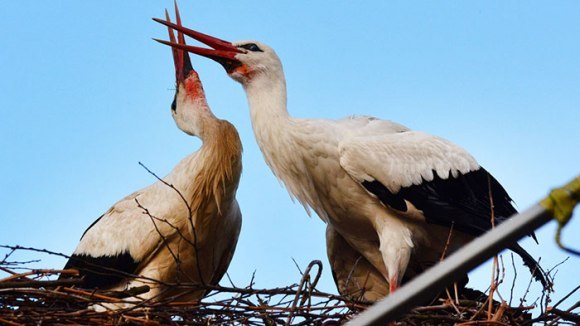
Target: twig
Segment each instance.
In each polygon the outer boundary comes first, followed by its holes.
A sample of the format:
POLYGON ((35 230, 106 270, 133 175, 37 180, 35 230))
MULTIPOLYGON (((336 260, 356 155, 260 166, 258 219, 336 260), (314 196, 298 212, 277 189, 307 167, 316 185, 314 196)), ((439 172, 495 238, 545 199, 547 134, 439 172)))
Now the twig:
POLYGON ((512 269, 514 273, 514 275, 512 279, 512 284, 510 290, 510 299, 508 304, 510 307, 512 302, 514 290, 517 278, 517 271, 515 265, 513 252, 511 252, 510 255, 511 259, 512 269))
MULTIPOLYGON (((353 274, 357 267, 361 259, 363 259, 363 257, 361 254, 356 260, 351 269, 350 269, 348 274, 346 280, 344 287, 347 289, 351 281, 353 274)), ((365 278, 365 283, 363 287, 361 289, 360 297, 361 299, 364 295, 364 290, 366 286, 366 283, 368 279, 368 275, 366 280, 365 278)))
MULTIPOLYGON (((164 283, 164 290, 179 293, 202 290, 212 294, 201 301, 181 301, 181 295, 171 296, 162 300, 154 299, 141 301, 137 298, 121 299, 122 296, 135 294, 132 290, 119 292, 85 291, 51 283, 50 278, 59 274, 57 270, 36 270, 37 274, 25 273, 6 282, 28 282, 33 281, 44 285, 37 288, 12 288, 0 289, 0 323, 8 325, 51 324, 70 325, 88 324, 175 325, 193 324, 206 325, 218 324, 263 325, 276 325, 285 324, 300 325, 321 324, 330 321, 340 324, 367 307, 367 303, 351 300, 334 294, 317 291, 316 286, 321 274, 321 263, 314 261, 303 272, 299 284, 267 289, 255 288, 256 272, 252 274, 249 285, 243 288, 203 285, 196 283, 164 283), (120 309, 101 312, 86 309, 90 305, 100 304, 120 309), (316 275, 312 269, 316 264, 318 268, 316 275)), ((443 302, 439 300, 432 306, 418 307, 402 318, 401 322, 406 325, 446 324, 485 325, 523 324, 531 320, 529 312, 533 307, 510 307, 504 302, 500 305, 492 304, 496 310, 490 320, 482 313, 491 297, 484 299, 470 300, 462 298, 457 306, 452 300, 443 302)), ((565 324, 565 318, 571 318, 576 315, 567 311, 560 313, 561 309, 551 310, 534 320, 552 322, 559 320, 565 324)), ((20 266, 10 265, 9 271, 20 266)))
POLYGON ((19 281, 14 281, 0 282, 0 289, 4 289, 11 288, 15 289, 18 288, 35 288, 46 287, 67 286, 71 286, 78 285, 82 284, 82 279, 63 279, 61 280, 49 280, 39 281, 35 280, 19 281))
POLYGON ((503 316, 504 313, 507 307, 507 305, 505 301, 504 302, 503 300, 498 309, 491 320, 493 322, 499 322, 503 316))
POLYGON ((123 315, 123 318, 130 321, 141 323, 145 325, 161 325, 159 322, 136 317, 129 316, 127 315, 123 315))
MULTIPOLYGON (((199 257, 198 247, 197 242, 198 240, 196 228, 193 222, 193 214, 191 205, 183 195, 174 185, 170 184, 158 176, 144 165, 142 162, 138 162, 144 169, 162 183, 175 191, 181 199, 187 209, 188 213, 188 219, 193 235, 193 245, 196 257, 199 257)), ((200 276, 200 282, 205 285, 206 283, 204 280, 202 271, 200 263, 200 259, 196 259, 196 265, 198 272, 200 276)))
POLYGON ((63 270, 45 269, 34 269, 30 271, 23 273, 17 273, 11 272, 12 275, 8 277, 1 279, 0 278, 0 283, 10 281, 14 279, 23 278, 27 278, 27 276, 41 274, 66 274, 74 276, 78 276, 79 275, 78 270, 72 269, 63 270))
MULTIPOLYGON (((497 255, 493 256, 492 272, 490 288, 488 306, 488 311, 487 316, 488 320, 491 319, 493 304, 493 300, 494 292, 496 288, 497 284, 496 278, 496 274, 495 274, 498 262, 497 255)), ((493 195, 491 185, 491 178, 489 174, 487 176, 488 186, 488 190, 490 209, 490 221, 492 230, 495 226, 495 217, 494 208, 493 195)))
POLYGON ((291 306, 290 311, 288 315, 286 325, 290 325, 295 310, 299 299, 301 294, 303 290, 304 285, 310 278, 310 272, 313 266, 316 265, 318 266, 318 273, 319 275, 315 278, 315 282, 317 282, 322 269, 322 264, 319 260, 315 260, 310 263, 304 273, 298 286, 294 300, 291 306))
POLYGON ((553 309, 557 308, 560 304, 566 300, 573 294, 580 289, 580 285, 578 286, 577 286, 560 300, 552 307, 553 309))
POLYGON ((12 322, 8 320, 1 318, 0 319, 0 323, 7 325, 14 326, 24 326, 24 324, 23 324, 12 322))
MULTIPOLYGON (((137 197, 135 197, 135 201, 138 207, 143 210, 143 213, 147 215, 150 219, 157 233, 161 238, 163 243, 174 260, 177 267, 177 271, 181 271, 181 262, 171 248, 167 239, 163 233, 159 229, 154 220, 161 220, 158 218, 153 216, 148 209, 141 205, 137 197)), ((168 225, 181 234, 178 228, 173 226, 168 220, 164 220, 168 225)), ((180 274, 179 272, 175 274, 180 274)))
POLYGON ((573 313, 569 311, 564 311, 557 309, 551 309, 551 313, 555 314, 556 315, 562 319, 573 322, 577 325, 579 325, 580 323, 580 315, 573 313))

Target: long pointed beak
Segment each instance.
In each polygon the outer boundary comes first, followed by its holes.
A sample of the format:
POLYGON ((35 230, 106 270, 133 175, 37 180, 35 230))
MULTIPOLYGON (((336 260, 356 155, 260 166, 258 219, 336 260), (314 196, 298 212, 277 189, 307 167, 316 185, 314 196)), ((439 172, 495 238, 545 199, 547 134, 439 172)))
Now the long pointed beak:
POLYGON ((175 49, 175 48, 183 50, 209 58, 221 64, 228 72, 242 64, 235 58, 237 54, 242 52, 230 42, 219 39, 190 29, 174 23, 170 22, 169 19, 165 20, 153 18, 153 20, 166 26, 171 29, 174 29, 181 33, 191 37, 211 47, 212 49, 186 45, 185 42, 180 42, 176 43, 175 40, 170 37, 170 41, 155 39, 154 40, 163 44, 168 45, 175 49))
MULTIPOLYGON (((176 76, 176 84, 183 83, 190 74, 194 70, 191 63, 188 53, 178 48, 172 47, 172 52, 174 61, 176 76)), ((169 37, 172 42, 177 44, 186 45, 183 33, 178 31, 177 42, 172 28, 168 27, 169 37)), ((178 8, 175 2, 175 10, 177 26, 181 26, 181 20, 178 8)), ((169 15, 167 10, 165 10, 166 21, 170 21, 169 15)))

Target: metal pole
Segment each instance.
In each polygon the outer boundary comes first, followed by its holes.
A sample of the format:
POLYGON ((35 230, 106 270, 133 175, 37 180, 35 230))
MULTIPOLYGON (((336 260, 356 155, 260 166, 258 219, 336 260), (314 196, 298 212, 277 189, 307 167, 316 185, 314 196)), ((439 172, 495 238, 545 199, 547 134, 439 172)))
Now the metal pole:
POLYGON ((525 211, 504 222, 482 236, 475 239, 437 265, 432 267, 398 290, 393 294, 378 302, 351 321, 346 325, 383 325, 399 317, 414 307, 417 302, 422 302, 434 296, 454 281, 455 276, 464 274, 482 263, 521 238, 551 220, 551 214, 537 203, 525 211))

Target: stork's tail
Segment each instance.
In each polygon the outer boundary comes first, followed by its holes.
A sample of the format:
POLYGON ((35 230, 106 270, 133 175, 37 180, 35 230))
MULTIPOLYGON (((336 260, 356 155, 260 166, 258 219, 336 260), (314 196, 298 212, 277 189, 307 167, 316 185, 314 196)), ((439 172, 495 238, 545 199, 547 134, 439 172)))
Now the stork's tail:
POLYGON ((545 290, 552 291, 552 283, 550 279, 548 274, 544 271, 538 262, 522 247, 516 243, 508 248, 519 255, 522 259, 524 263, 530 270, 533 277, 542 284, 545 290))

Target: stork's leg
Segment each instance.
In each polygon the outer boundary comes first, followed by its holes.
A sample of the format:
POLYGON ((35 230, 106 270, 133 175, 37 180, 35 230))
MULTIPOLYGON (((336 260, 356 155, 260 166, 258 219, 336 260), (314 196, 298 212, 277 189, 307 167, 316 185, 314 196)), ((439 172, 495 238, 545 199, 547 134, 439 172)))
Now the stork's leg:
POLYGON ((395 276, 389 279, 389 293, 393 293, 394 291, 398 289, 399 285, 398 278, 399 277, 395 276))
POLYGON ((400 285, 409 263, 413 247, 413 243, 410 236, 410 232, 406 228, 396 229, 398 228, 388 227, 390 228, 385 228, 379 233, 380 249, 387 272, 387 279, 389 282, 389 287, 390 293, 394 292, 400 285))

